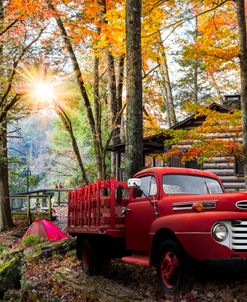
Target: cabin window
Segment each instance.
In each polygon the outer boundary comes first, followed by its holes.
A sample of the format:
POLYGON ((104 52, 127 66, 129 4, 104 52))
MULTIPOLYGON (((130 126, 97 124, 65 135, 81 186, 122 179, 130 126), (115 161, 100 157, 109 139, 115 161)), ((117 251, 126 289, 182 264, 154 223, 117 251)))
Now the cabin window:
POLYGON ((202 164, 200 164, 196 161, 198 160, 185 161, 187 162, 183 163, 182 164, 181 157, 173 157, 175 158, 170 158, 168 161, 168 166, 171 167, 183 167, 187 168, 196 169, 202 170, 202 164))
POLYGON ((202 164, 200 164, 196 161, 198 160, 193 160, 185 162, 185 168, 197 169, 202 170, 202 164))
POLYGON ((169 158, 168 161, 168 167, 183 167, 183 163, 182 165, 181 158, 179 157, 171 157, 173 158, 169 158))
POLYGON ((243 163, 236 159, 235 158, 234 173, 234 174, 243 176, 244 174, 244 167, 243 163))

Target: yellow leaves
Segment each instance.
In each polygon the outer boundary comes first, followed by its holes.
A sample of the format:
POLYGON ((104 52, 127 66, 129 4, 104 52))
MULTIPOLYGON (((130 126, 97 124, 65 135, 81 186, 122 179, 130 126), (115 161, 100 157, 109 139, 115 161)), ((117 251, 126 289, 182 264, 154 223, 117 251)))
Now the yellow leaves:
MULTIPOLYGON (((228 62, 236 58, 239 54, 238 37, 236 14, 234 6, 232 2, 228 2, 214 10, 210 11, 211 8, 215 7, 216 3, 213 1, 204 1, 204 5, 201 7, 198 6, 196 12, 199 16, 197 18, 197 25, 198 35, 195 42, 187 53, 188 57, 201 59, 206 62, 205 67, 212 70, 220 67, 223 63, 228 62), (204 14, 204 13, 207 9, 208 13, 204 14)), ((223 68, 227 68, 226 64, 223 68)))
POLYGON ((145 113, 144 118, 144 136, 150 136, 155 134, 160 133, 159 121, 155 115, 146 115, 145 113))
POLYGON ((100 25, 101 33, 99 38, 94 44, 94 49, 98 49, 98 50, 107 48, 110 52, 118 56, 119 56, 125 53, 125 11, 123 6, 118 5, 117 7, 110 9, 112 10, 107 11, 104 17, 105 22, 100 25))

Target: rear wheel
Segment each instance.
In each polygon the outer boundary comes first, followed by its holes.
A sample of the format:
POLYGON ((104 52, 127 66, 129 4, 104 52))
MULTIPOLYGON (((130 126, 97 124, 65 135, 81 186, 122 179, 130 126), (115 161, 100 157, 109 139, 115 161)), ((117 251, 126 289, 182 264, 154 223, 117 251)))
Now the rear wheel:
POLYGON ((170 240, 166 240, 161 246, 159 251, 157 264, 156 266, 159 282, 162 289, 165 293, 173 293, 179 290, 183 282, 185 273, 185 269, 183 259, 184 261, 183 253, 181 249, 176 242, 170 240))
POLYGON ((96 248, 96 246, 94 242, 90 240, 86 240, 82 243, 81 248, 81 265, 83 270, 87 275, 91 275, 98 274, 99 272, 99 253, 96 248))
POLYGON ((108 249, 105 245, 97 241, 88 239, 82 242, 80 250, 81 265, 84 272, 89 275, 95 275, 100 274, 104 275, 107 274, 109 268, 110 262, 109 250, 108 249))

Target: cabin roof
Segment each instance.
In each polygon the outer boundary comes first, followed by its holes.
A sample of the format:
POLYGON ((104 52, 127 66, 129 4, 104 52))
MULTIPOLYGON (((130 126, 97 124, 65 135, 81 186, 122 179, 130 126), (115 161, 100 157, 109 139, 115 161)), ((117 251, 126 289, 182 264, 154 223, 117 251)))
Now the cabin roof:
MULTIPOLYGON (((169 137, 163 133, 160 133, 158 134, 146 137, 143 138, 143 149, 145 154, 158 153, 164 152, 165 148, 164 147, 164 140, 169 137)), ((124 142, 122 143, 108 146, 107 150, 113 152, 125 152, 125 148, 126 142, 124 142)))
MULTIPOLYGON (((161 153, 165 151, 164 142, 165 140, 169 138, 169 135, 162 132, 158 134, 146 137, 143 138, 143 146, 144 154, 146 155, 154 153, 161 153)), ((172 129, 189 129, 194 128, 200 125, 205 119, 206 118, 202 116, 198 117, 195 117, 197 113, 197 112, 180 122, 169 128, 172 129)), ((123 142, 123 143, 111 145, 107 147, 107 151, 114 152, 124 153, 125 152, 125 148, 126 142, 123 142)), ((206 108, 220 112, 225 113, 229 112, 229 109, 221 105, 214 102, 209 106, 206 108)))
MULTIPOLYGON (((202 116, 195 118, 197 112, 180 122, 169 128, 174 130, 177 129, 182 129, 190 127, 195 127, 202 123, 205 119, 206 118, 202 116)), ((207 108, 218 112, 225 113, 229 112, 229 109, 227 108, 226 107, 214 102, 215 103, 211 103, 207 108)))

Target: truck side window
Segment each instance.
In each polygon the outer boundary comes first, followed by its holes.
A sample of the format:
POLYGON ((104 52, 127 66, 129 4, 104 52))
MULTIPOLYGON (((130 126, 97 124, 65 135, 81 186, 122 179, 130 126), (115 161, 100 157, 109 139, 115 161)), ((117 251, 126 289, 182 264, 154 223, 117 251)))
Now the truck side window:
POLYGON ((139 188, 135 188, 133 193, 133 197, 136 198, 144 198, 145 196, 142 192, 142 191, 148 196, 153 196, 157 194, 157 186, 156 181, 154 176, 146 176, 140 178, 141 180, 141 185, 139 190, 139 188))

